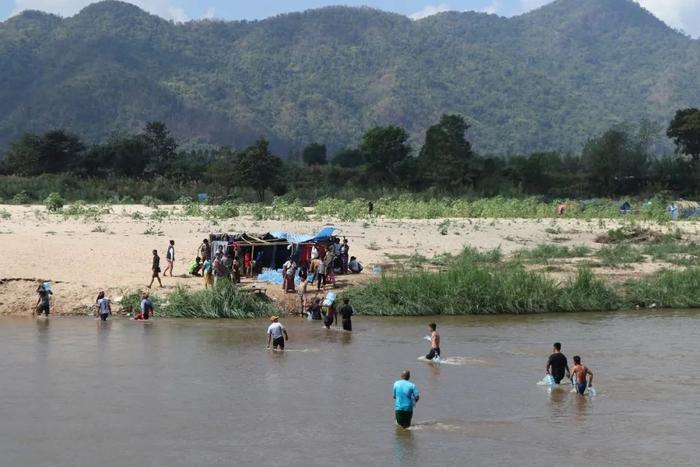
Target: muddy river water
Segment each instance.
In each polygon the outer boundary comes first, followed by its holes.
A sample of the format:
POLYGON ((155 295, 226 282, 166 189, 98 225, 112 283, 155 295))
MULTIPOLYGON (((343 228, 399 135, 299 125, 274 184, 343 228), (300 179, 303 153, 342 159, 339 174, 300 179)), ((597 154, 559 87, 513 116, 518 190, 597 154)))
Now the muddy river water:
POLYGON ((286 354, 265 351, 265 322, 158 320, 146 324, 117 318, 104 324, 90 318, 0 319, 0 465, 9 467, 76 466, 307 466, 432 465, 507 466, 647 466, 700 464, 700 378, 696 354, 700 331, 700 312, 659 311, 611 314, 437 318, 445 357, 456 357, 457 365, 431 365, 416 359, 427 351, 427 318, 386 319, 355 317, 353 334, 323 330, 319 323, 284 318, 291 339, 286 354), (560 340, 568 358, 579 353, 594 372, 597 394, 593 399, 569 393, 569 387, 552 391, 536 384, 542 378, 552 342, 560 340), (415 427, 407 431, 394 427, 391 386, 405 368, 423 393, 414 415, 415 427))

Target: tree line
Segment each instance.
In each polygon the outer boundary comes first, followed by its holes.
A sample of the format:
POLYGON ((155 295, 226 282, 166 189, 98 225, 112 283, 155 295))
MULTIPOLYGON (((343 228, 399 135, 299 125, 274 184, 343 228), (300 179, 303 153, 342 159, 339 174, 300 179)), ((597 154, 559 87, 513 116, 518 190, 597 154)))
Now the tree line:
POLYGON ((679 196, 697 195, 700 152, 700 109, 683 109, 676 113, 665 133, 676 145, 675 155, 653 156, 651 148, 657 132, 651 125, 616 126, 589 141, 579 154, 543 152, 505 157, 494 157, 476 154, 468 139, 469 125, 461 115, 443 115, 439 122, 427 129, 423 146, 413 148, 407 130, 393 125, 376 127, 366 131, 357 147, 344 149, 330 156, 325 145, 317 142, 311 143, 299 154, 293 154, 285 160, 271 152, 268 142, 263 137, 247 148, 182 149, 163 122, 148 122, 140 134, 120 134, 94 145, 86 145, 78 135, 59 129, 40 134, 26 134, 12 143, 0 164, 1 174, 33 177, 45 174, 69 174, 81 179, 119 177, 148 181, 165 179, 180 183, 197 182, 198 186, 216 186, 224 198, 242 187, 252 192, 259 201, 264 201, 269 194, 306 193, 306 198, 332 195, 339 190, 354 190, 358 195, 388 190, 432 193, 436 196, 474 194, 488 196, 542 195, 551 197, 634 196, 668 191, 679 196))

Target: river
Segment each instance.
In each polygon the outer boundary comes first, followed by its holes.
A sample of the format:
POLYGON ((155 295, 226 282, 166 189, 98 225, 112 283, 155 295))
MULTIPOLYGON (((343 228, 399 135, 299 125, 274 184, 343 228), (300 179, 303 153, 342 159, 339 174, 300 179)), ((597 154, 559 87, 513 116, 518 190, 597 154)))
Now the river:
POLYGON ((656 311, 635 313, 437 318, 445 356, 462 357, 462 365, 432 365, 416 360, 427 351, 427 318, 386 319, 355 317, 353 334, 324 330, 319 323, 284 318, 291 339, 286 354, 265 352, 265 322, 159 320, 144 324, 119 318, 103 324, 90 318, 0 319, 0 465, 9 467, 78 466, 328 466, 332 465, 499 466, 627 466, 698 465, 700 457, 697 431, 700 426, 700 383, 695 356, 700 318, 697 312, 656 311), (581 355, 594 372, 597 397, 579 397, 566 389, 550 391, 536 384, 543 377, 546 360, 554 340, 561 340, 566 356, 581 355), (423 395, 414 415, 415 426, 410 432, 394 427, 391 387, 403 369, 410 369, 423 395))

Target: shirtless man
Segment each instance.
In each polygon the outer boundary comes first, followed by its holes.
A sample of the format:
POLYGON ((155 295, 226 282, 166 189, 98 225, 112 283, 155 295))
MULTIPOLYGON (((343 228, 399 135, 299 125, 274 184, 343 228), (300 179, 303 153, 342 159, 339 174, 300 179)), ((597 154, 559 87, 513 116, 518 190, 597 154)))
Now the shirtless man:
POLYGON ((581 359, 580 356, 574 356, 573 359, 575 365, 571 373, 572 381, 575 385, 577 391, 581 396, 585 393, 587 386, 592 388, 593 374, 589 368, 581 363, 581 359), (587 375, 591 375, 587 384, 586 377, 587 375))
POLYGON ((434 323, 429 324, 429 328, 431 332, 431 348, 430 352, 426 356, 426 360, 432 360, 436 358, 439 358, 441 353, 440 348, 440 336, 436 329, 436 324, 434 323))

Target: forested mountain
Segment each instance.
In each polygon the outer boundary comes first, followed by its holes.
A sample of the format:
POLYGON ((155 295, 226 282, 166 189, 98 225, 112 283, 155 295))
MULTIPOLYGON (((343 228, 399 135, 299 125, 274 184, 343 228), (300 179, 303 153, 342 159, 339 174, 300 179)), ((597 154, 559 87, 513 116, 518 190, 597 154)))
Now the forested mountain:
POLYGON ((163 120, 180 140, 242 147, 264 134, 280 154, 318 140, 334 148, 357 144, 363 132, 376 125, 398 124, 421 142, 425 130, 445 113, 462 113, 472 126, 470 137, 477 152, 503 154, 555 149, 579 150, 587 140, 615 124, 646 119, 666 125, 677 108, 700 105, 700 43, 674 31, 630 0, 560 0, 519 17, 507 18, 479 13, 444 13, 415 22, 403 16, 366 8, 331 7, 251 22, 198 21, 175 25, 129 4, 111 1, 93 4, 75 16, 65 19, 38 12, 25 12, 0 24, 0 148, 25 132, 65 128, 97 141, 117 131, 138 131, 146 121, 163 120))

